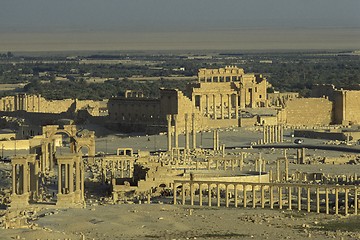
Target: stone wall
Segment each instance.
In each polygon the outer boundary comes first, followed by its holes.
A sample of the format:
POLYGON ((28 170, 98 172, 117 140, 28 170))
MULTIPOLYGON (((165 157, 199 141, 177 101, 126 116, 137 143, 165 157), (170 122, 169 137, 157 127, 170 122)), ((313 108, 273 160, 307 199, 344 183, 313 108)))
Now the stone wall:
POLYGON ((333 103, 327 99, 323 98, 298 98, 287 102, 285 109, 286 121, 285 123, 289 125, 302 125, 307 126, 324 125, 328 125, 332 123, 332 115, 333 103))

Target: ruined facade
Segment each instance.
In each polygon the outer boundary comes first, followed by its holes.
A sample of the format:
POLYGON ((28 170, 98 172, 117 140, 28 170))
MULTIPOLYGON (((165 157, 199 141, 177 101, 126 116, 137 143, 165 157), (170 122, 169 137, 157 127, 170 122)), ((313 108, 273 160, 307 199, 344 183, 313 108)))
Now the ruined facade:
POLYGON ((238 106, 242 109, 247 108, 266 107, 267 100, 266 96, 269 85, 266 79, 260 74, 245 74, 243 69, 232 66, 228 66, 224 68, 214 69, 199 69, 198 76, 198 84, 194 84, 192 87, 192 99, 200 109, 209 109, 211 104, 205 104, 207 103, 205 99, 211 98, 215 99, 215 106, 213 103, 212 107, 221 108, 225 106, 229 107, 238 106))
POLYGON ((44 98, 39 94, 37 95, 18 94, 13 96, 8 96, 0 98, 0 111, 9 112, 18 111, 22 111, 38 113, 60 113, 70 111, 76 112, 80 110, 87 110, 91 115, 96 116, 102 115, 106 106, 107 101, 102 101, 82 100, 74 99, 52 100, 48 100, 44 98))
POLYGON ((160 89, 160 98, 147 98, 140 92, 126 91, 125 96, 110 99, 108 103, 109 119, 108 124, 113 127, 130 130, 136 129, 149 132, 149 128, 156 128, 165 131, 167 122, 166 115, 177 115, 177 127, 181 132, 185 131, 185 115, 195 115, 196 126, 198 130, 211 128, 235 126, 239 126, 239 111, 243 109, 250 108, 267 107, 266 93, 268 85, 267 80, 259 74, 245 74, 243 69, 235 67, 226 67, 218 69, 200 69, 198 75, 198 82, 189 84, 185 92, 175 89, 160 89))

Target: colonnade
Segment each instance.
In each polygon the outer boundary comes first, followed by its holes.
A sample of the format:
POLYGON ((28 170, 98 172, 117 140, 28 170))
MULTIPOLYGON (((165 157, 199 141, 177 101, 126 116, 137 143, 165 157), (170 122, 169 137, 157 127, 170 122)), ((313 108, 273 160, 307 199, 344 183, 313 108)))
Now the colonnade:
POLYGON ((273 143, 283 142, 283 132, 284 130, 283 125, 263 125, 263 142, 264 144, 273 143))
POLYGON ((192 100, 195 105, 196 101, 195 98, 199 98, 199 108, 200 112, 206 116, 212 116, 213 119, 238 119, 239 117, 238 110, 239 112, 239 95, 236 93, 222 93, 218 94, 194 94, 192 100), (205 106, 203 106, 203 102, 202 98, 205 97, 205 106), (220 109, 220 113, 219 115, 218 106, 220 109), (225 102, 227 107, 225 109, 225 102))
POLYGON ((223 157, 212 157, 208 158, 206 162, 203 163, 206 164, 205 168, 200 166, 200 162, 196 160, 196 170, 200 169, 215 170, 231 170, 233 171, 238 170, 243 171, 244 163, 244 157, 243 153, 238 157, 225 158, 223 157))
POLYGON ((346 185, 342 186, 332 185, 270 183, 225 182, 209 181, 175 180, 173 187, 173 203, 178 205, 177 195, 181 195, 181 205, 189 204, 194 206, 196 202, 200 206, 204 206, 204 197, 208 206, 213 206, 240 207, 239 203, 245 208, 250 206, 253 208, 259 207, 263 208, 268 207, 271 209, 277 208, 282 209, 286 208, 289 210, 295 209, 299 211, 304 210, 308 212, 324 213, 329 214, 358 214, 358 191, 357 186, 351 185, 346 185))
MULTIPOLYGON (((179 140, 178 115, 176 114, 170 115, 170 114, 166 116, 167 122, 167 150, 171 152, 173 147, 175 148, 179 148, 179 140), (174 131, 172 131, 172 120, 174 123, 174 131), (174 140, 172 142, 172 135, 174 140)), ((190 119, 189 114, 186 113, 184 117, 185 123, 185 148, 187 151, 190 150, 190 132, 189 128, 191 123, 192 144, 192 149, 196 149, 196 118, 195 113, 191 113, 191 122, 190 119)))

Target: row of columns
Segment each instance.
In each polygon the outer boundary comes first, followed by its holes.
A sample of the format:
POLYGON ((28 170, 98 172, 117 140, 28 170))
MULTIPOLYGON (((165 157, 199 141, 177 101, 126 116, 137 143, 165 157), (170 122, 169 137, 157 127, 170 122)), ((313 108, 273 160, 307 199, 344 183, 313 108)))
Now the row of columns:
MULTIPOLYGON (((179 148, 179 139, 178 116, 177 114, 171 115, 170 114, 166 116, 167 120, 167 147, 168 151, 172 151, 172 147, 179 148), (172 119, 174 122, 174 134, 173 134, 172 133, 172 119), (172 134, 173 135, 174 141, 172 141, 172 134)), ((190 149, 190 140, 189 133, 190 135, 189 124, 190 126, 189 119, 189 114, 185 113, 185 149, 188 150, 190 149)), ((191 122, 192 144, 192 149, 196 149, 196 122, 195 113, 191 113, 191 122)))
POLYGON ((315 211, 318 213, 323 212, 330 215, 331 209, 330 204, 334 204, 334 214, 339 214, 339 206, 340 190, 343 190, 344 204, 344 209, 343 214, 347 215, 351 206, 349 205, 350 199, 354 202, 352 214, 358 215, 358 191, 356 186, 332 186, 285 184, 273 184, 265 183, 261 184, 247 183, 213 182, 186 181, 175 181, 173 188, 173 203, 177 205, 177 191, 179 186, 181 186, 181 204, 186 205, 186 191, 190 197, 190 205, 195 205, 195 193, 198 192, 198 204, 203 207, 203 191, 207 192, 208 202, 207 206, 212 206, 212 195, 216 196, 216 206, 221 207, 221 190, 225 190, 224 198, 226 207, 230 207, 230 199, 234 198, 234 207, 238 207, 239 197, 239 190, 242 191, 242 202, 244 208, 248 207, 248 193, 249 191, 252 204, 252 208, 256 208, 258 201, 260 202, 261 208, 265 208, 266 204, 272 209, 275 207, 275 192, 277 195, 277 204, 280 210, 285 207, 284 200, 287 202, 287 210, 293 210, 293 200, 297 199, 296 206, 298 211, 305 210, 308 212, 315 211), (322 212, 321 203, 325 201, 325 207, 322 212), (260 189, 260 198, 257 197, 260 189), (331 203, 329 199, 334 199, 331 203), (302 203, 305 198, 305 204, 302 203), (216 192, 213 194, 214 188, 216 192))
POLYGON ((284 130, 282 125, 263 125, 263 139, 262 139, 264 144, 273 143, 283 142, 283 132, 284 130))
POLYGON ((217 94, 220 95, 220 116, 218 116, 217 109, 218 105, 217 104, 217 95, 215 94, 209 94, 193 95, 193 101, 195 105, 195 99, 197 95, 200 98, 199 101, 200 104, 199 107, 200 112, 208 116, 212 114, 213 118, 214 119, 218 119, 218 117, 221 119, 238 119, 239 115, 238 114, 239 109, 238 94, 234 93, 235 94, 217 94), (206 104, 205 108, 205 112, 204 112, 202 104, 202 97, 205 96, 205 100, 206 104), (224 103, 227 102, 227 112, 225 115, 225 110, 224 103), (233 113, 233 111, 235 113, 233 118, 232 114, 233 113), (231 99, 234 99, 234 104, 232 104, 233 100, 231 99))
MULTIPOLYGON (((206 163, 206 169, 209 170, 213 169, 218 170, 222 169, 223 170, 229 170, 229 168, 233 171, 238 170, 243 171, 244 161, 243 153, 239 159, 213 159, 209 158, 206 163)), ((197 159, 196 162, 196 170, 202 169, 200 167, 200 163, 197 159)))
POLYGON ((206 75, 200 78, 199 77, 199 82, 231 82, 240 81, 241 77, 242 76, 236 75, 212 75, 206 76, 206 75))
POLYGON ((101 164, 100 162, 101 167, 102 179, 102 183, 104 183, 108 180, 107 177, 108 170, 111 170, 111 180, 117 178, 132 178, 133 176, 134 163, 134 159, 110 159, 112 160, 105 159, 101 159, 101 164))
POLYGON ((298 148, 297 151, 297 164, 305 164, 305 148, 298 148))

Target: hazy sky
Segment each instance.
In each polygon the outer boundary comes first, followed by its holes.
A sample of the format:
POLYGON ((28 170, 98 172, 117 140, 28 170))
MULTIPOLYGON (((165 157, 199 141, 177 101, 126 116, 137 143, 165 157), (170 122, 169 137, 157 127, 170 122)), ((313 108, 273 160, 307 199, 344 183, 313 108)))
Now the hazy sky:
MULTIPOLYGON (((218 34, 231 34, 227 36, 241 39, 241 35, 253 34, 253 30, 264 31, 271 40, 276 42, 277 31, 289 30, 291 34, 310 29, 316 36, 317 41, 326 41, 323 37, 327 36, 339 38, 348 46, 357 47, 356 42, 359 36, 360 20, 360 0, 125 0, 0 0, 0 50, 4 48, 19 49, 24 48, 26 44, 55 44, 69 44, 74 48, 76 44, 81 45, 83 49, 85 44, 97 44, 98 48, 108 48, 110 44, 116 48, 117 44, 123 46, 127 42, 133 43, 139 36, 143 44, 152 44, 164 42, 171 43, 196 42, 211 38, 216 39, 218 43, 217 48, 227 47, 221 44, 222 38, 218 38, 218 34), (347 37, 341 37, 342 31, 346 31, 347 37), (42 35, 34 36, 35 32, 42 35)), ((294 39, 282 40, 284 43, 291 44, 294 39)))

